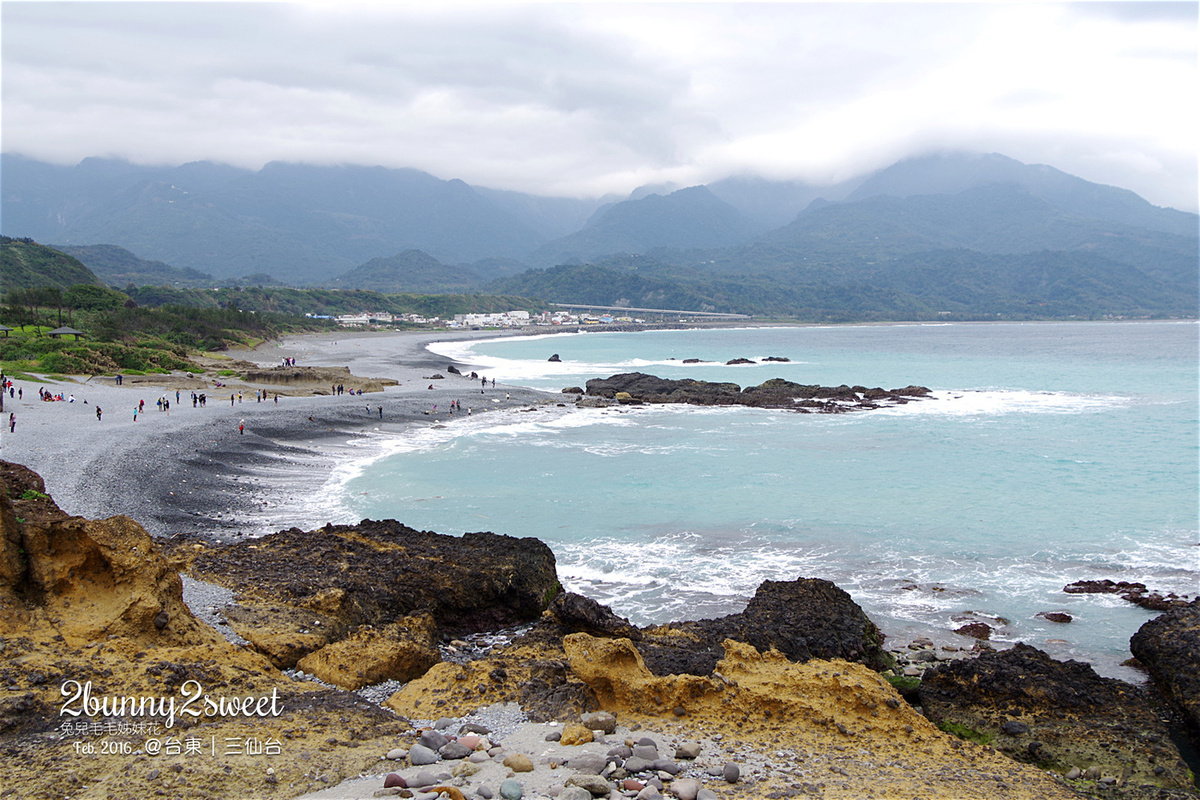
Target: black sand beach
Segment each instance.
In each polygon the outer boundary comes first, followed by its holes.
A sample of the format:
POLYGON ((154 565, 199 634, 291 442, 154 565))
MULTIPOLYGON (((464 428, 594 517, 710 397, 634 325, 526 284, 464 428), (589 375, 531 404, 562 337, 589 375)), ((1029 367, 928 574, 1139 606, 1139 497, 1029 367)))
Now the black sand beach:
POLYGON ((66 512, 95 519, 123 513, 138 520, 155 536, 197 531, 217 538, 262 534, 294 525, 310 530, 331 521, 313 515, 321 506, 321 491, 335 466, 346 459, 363 457, 372 437, 399 434, 410 427, 447 423, 452 400, 474 414, 559 402, 553 394, 500 384, 480 392, 480 381, 447 372, 448 361, 425 350, 429 342, 460 338, 491 338, 497 331, 388 333, 350 332, 293 338, 226 355, 270 367, 292 357, 303 367, 348 367, 354 376, 395 380, 399 384, 359 395, 295 395, 284 387, 205 376, 203 382, 180 376, 143 376, 117 387, 109 377, 42 383, 41 387, 75 397, 75 402, 39 402, 36 383, 18 380, 24 399, 6 399, 5 410, 16 414, 16 432, 4 431, 0 455, 42 474, 49 491, 66 512), (209 400, 204 408, 192 407, 191 391, 206 391, 209 400), (172 402, 168 413, 155 408, 160 395, 172 402), (133 409, 144 399, 145 407, 134 422, 133 409), (256 402, 256 390, 267 391, 265 402, 256 402), (103 420, 96 420, 95 406, 103 407, 103 420), (175 387, 207 385, 197 389, 175 387))

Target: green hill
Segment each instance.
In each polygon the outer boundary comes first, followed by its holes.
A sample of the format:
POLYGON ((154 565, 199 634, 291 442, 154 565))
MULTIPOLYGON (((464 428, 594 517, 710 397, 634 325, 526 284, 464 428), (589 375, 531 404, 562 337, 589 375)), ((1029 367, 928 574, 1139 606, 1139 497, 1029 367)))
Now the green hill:
POLYGON ((178 269, 163 262, 143 259, 124 248, 114 245, 101 244, 85 246, 54 245, 54 248, 77 259, 110 285, 123 287, 131 283, 138 286, 211 286, 215 283, 212 275, 190 268, 178 269))
POLYGON ((16 290, 47 287, 65 289, 80 284, 103 286, 103 282, 80 261, 59 251, 26 238, 16 239, 4 236, 0 238, 0 285, 4 293, 16 290))
POLYGON ((470 268, 449 266, 420 250, 407 250, 391 257, 373 259, 340 276, 333 285, 340 288, 363 289, 387 293, 434 293, 459 292, 478 287, 483 282, 479 274, 470 268))

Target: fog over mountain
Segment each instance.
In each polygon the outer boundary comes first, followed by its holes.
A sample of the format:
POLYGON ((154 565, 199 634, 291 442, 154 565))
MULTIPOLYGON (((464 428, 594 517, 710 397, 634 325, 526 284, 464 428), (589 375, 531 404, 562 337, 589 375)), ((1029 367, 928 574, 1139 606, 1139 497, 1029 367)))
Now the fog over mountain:
POLYGON ((216 280, 266 274, 284 283, 413 292, 493 291, 570 302, 622 303, 632 290, 610 292, 579 273, 543 273, 546 267, 600 264, 689 285, 680 302, 737 311, 743 293, 727 287, 716 302, 694 284, 716 274, 748 284, 764 279, 763 296, 804 286, 864 284, 929 295, 936 283, 951 285, 968 273, 991 287, 1032 269, 1066 270, 1056 280, 1121 284, 1122 313, 1193 309, 1199 265, 1197 215, 1154 206, 1128 190, 1091 183, 1045 165, 1027 165, 999 154, 945 153, 902 161, 854 181, 825 186, 734 177, 704 187, 647 187, 620 201, 562 199, 486 189, 408 169, 270 164, 257 172, 204 162, 160 169, 96 158, 65 168, 5 154, 2 160, 3 234, 64 246, 88 263, 88 245, 115 245, 163 265, 131 275, 168 275, 160 266, 211 274, 216 280), (927 276, 917 284, 900 277, 918 263, 927 276), (1139 279, 1147 297, 1137 299, 1139 279))

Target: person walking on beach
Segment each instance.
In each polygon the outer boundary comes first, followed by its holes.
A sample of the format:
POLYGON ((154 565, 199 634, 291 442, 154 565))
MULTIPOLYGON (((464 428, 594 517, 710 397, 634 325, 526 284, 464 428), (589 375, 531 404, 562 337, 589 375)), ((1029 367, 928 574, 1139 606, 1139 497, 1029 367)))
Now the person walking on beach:
POLYGON ((96 408, 96 412, 97 420, 101 422, 102 416, 102 408, 98 406, 96 408))
POLYGON ((240 421, 238 429, 239 431, 239 435, 244 435, 244 419, 240 421))
POLYGON ((136 424, 137 418, 138 420, 139 407, 135 406, 133 414, 133 420, 136 424))
POLYGON ((15 411, 14 413, 10 413, 9 420, 10 433, 15 433, 15 411))
POLYGON ((138 410, 140 412, 144 411, 144 399, 140 400, 139 399, 138 410))

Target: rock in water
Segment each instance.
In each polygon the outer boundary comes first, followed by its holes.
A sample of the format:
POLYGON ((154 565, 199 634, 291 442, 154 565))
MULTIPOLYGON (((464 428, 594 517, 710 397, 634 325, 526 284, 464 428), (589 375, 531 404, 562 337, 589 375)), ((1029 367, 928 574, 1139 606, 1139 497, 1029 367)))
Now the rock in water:
POLYGON ((1200 598, 1187 606, 1173 609, 1144 624, 1130 640, 1130 651, 1148 670, 1157 688, 1184 717, 1193 745, 1200 750, 1200 598))

